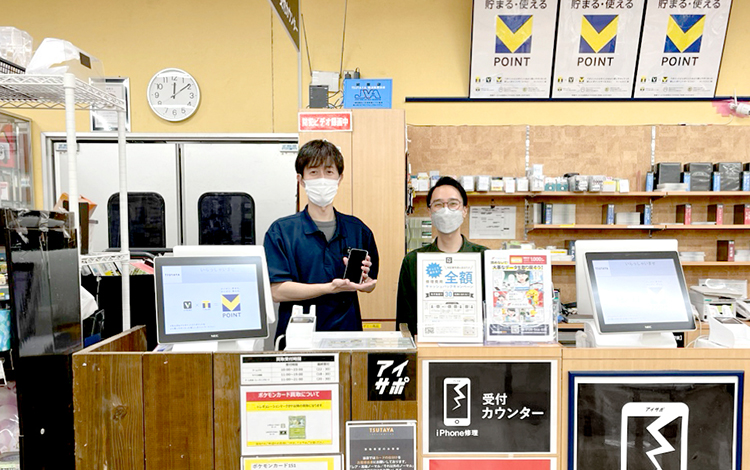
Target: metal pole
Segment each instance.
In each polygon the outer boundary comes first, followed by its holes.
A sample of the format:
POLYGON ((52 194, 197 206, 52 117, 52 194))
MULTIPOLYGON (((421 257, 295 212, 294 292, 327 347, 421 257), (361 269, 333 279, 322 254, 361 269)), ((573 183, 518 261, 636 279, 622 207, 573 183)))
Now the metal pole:
MULTIPOLYGON (((65 99, 65 114, 66 136, 68 159, 68 180, 69 210, 73 215, 73 226, 76 233, 76 239, 80 254, 79 206, 79 194, 77 182, 77 146, 76 142, 75 105, 75 96, 76 80, 74 74, 66 73, 63 78, 63 83, 65 99)), ((79 268, 80 266, 80 255, 79 257, 79 268)))
MULTIPOLYGON (((301 43, 298 47, 298 110, 303 109, 303 97, 302 88, 303 90, 302 81, 302 64, 301 43)), ((301 5, 302 1, 300 0, 298 4, 298 13, 301 17, 301 5)), ((297 24, 300 24, 299 20, 297 24)))
POLYGON ((120 208, 120 253, 126 255, 126 259, 121 262, 122 286, 122 327, 124 332, 131 327, 130 310, 129 253, 129 219, 127 185, 127 169, 125 123, 125 110, 118 110, 118 147, 119 169, 119 188, 120 192, 119 196, 120 208))

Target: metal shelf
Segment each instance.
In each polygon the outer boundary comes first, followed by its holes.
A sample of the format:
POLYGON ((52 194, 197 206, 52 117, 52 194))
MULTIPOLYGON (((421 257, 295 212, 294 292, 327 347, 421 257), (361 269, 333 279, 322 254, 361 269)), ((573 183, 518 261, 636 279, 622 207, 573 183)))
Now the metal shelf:
MULTIPOLYGON (((13 74, 0 74, 0 108, 30 109, 65 109, 64 75, 35 75, 13 74)), ((74 94, 75 98, 75 108, 81 110, 100 109, 125 110, 125 102, 111 94, 96 88, 76 78, 74 94)))
POLYGON ((129 261, 130 257, 129 252, 115 252, 111 253, 96 253, 81 255, 81 266, 87 265, 98 264, 110 262, 124 262, 129 261))
MULTIPOLYGON (((118 154, 120 174, 119 196, 121 213, 127 214, 127 161, 126 156, 125 119, 126 103, 108 92, 96 88, 78 79, 71 72, 59 75, 0 74, 0 108, 29 109, 56 109, 65 111, 66 142, 69 149, 76 149, 75 110, 107 109, 116 111, 118 116, 118 154)), ((79 265, 93 264, 109 261, 123 261, 129 258, 128 235, 128 223, 120 223, 121 252, 105 255, 107 259, 97 256, 79 256, 79 265)), ((129 263, 122 263, 122 312, 123 332, 130 327, 130 296, 129 263)), ((76 171, 69 171, 68 176, 68 191, 71 201, 70 209, 73 216, 73 225, 78 228, 79 220, 77 199, 79 194, 76 171)), ((70 151, 68 163, 70 168, 77 169, 77 151, 70 151)))

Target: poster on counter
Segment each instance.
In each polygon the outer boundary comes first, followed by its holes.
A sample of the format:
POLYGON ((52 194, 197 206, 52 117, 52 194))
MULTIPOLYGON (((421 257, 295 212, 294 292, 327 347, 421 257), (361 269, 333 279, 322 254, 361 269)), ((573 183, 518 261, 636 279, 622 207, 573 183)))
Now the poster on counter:
POLYGON ((633 89, 633 80, 637 57, 645 0, 634 0, 612 1, 597 0, 585 1, 574 0, 561 2, 558 26, 554 69, 552 98, 631 98, 633 89))
POLYGON ((469 98, 473 99, 490 98, 549 98, 558 0, 530 0, 526 1, 508 0, 474 0, 473 7, 471 62, 469 98))
POLYGON ((627 469, 672 469, 676 470, 713 469, 740 470, 742 403, 744 373, 740 371, 710 371, 648 372, 615 371, 609 372, 570 372, 569 385, 569 470, 627 469))
POLYGON ((487 250, 484 255, 486 314, 486 342, 551 342, 556 340, 554 326, 556 319, 552 306, 551 257, 547 250, 487 250))
POLYGON ((339 384, 310 384, 308 385, 262 386, 240 386, 241 416, 241 440, 243 456, 258 455, 287 454, 339 453, 339 423, 340 417, 339 384))
POLYGON ((348 421, 346 425, 346 446, 347 470, 416 470, 416 421, 348 421))
POLYGON ((483 339, 482 304, 482 270, 480 253, 417 253, 417 288, 418 342, 469 343, 481 343, 483 339))
POLYGON ((303 455, 291 457, 254 457, 252 458, 242 457, 240 469, 244 470, 343 470, 342 463, 342 456, 340 455, 303 455))
POLYGON ((731 6, 731 0, 680 0, 676 1, 648 1, 641 42, 634 98, 714 98, 731 6))
POLYGON ((493 361, 473 360, 424 360, 422 364, 423 418, 423 448, 425 453, 461 453, 482 454, 505 453, 521 454, 536 453, 556 453, 558 394, 558 360, 493 361))
POLYGON ((468 458, 464 459, 448 458, 423 458, 422 470, 465 470, 469 469, 474 470, 557 470, 557 458, 542 458, 536 457, 534 458, 468 458))

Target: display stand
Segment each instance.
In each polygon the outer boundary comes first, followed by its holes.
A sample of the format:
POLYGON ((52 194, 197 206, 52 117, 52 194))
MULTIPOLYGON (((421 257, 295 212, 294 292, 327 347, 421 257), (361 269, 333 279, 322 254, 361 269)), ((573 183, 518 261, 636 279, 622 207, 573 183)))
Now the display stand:
MULTIPOLYGON (((127 214, 127 169, 125 127, 125 118, 126 106, 125 102, 76 78, 73 74, 67 73, 63 75, 46 75, 0 74, 0 108, 27 109, 64 109, 67 140, 67 148, 77 150, 75 116, 75 111, 82 110, 108 109, 118 111, 118 136, 120 191, 120 214, 127 214)), ((79 256, 79 266, 113 261, 121 263, 122 279, 122 312, 123 331, 130 328, 129 236, 127 223, 120 223, 121 237, 121 246, 119 254, 92 254, 79 256)), ((79 215, 77 173, 77 151, 69 151, 69 166, 68 183, 70 202, 69 207, 74 216, 74 226, 79 227, 79 215)))

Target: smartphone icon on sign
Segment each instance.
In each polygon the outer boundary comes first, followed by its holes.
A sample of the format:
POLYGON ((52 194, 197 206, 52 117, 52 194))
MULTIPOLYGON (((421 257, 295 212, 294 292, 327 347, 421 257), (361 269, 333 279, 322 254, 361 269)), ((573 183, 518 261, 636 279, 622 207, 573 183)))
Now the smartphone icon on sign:
POLYGON ((471 382, 469 378, 444 378, 443 385, 444 426, 470 426, 471 382))
POLYGON ((687 470, 688 430, 689 408, 685 403, 677 402, 631 402, 624 405, 622 409, 621 422, 621 461, 620 470, 631 470, 647 468, 670 468, 682 470, 687 470))

